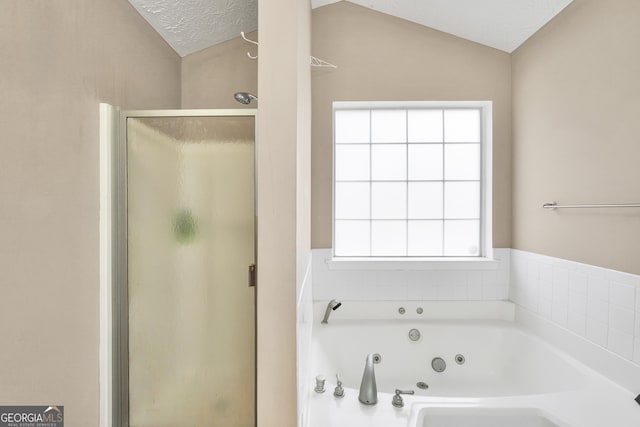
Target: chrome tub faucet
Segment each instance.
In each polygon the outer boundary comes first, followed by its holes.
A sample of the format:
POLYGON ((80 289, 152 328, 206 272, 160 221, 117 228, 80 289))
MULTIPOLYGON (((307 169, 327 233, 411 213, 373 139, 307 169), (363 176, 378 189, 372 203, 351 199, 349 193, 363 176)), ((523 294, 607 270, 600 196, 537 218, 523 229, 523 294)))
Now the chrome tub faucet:
POLYGON ((374 405, 378 402, 377 395, 377 387, 375 378, 374 361, 374 354, 368 354, 366 358, 365 368, 363 374, 359 392, 359 396, 358 398, 360 402, 366 405, 374 405))
POLYGON ((338 309, 342 304, 343 303, 336 301, 338 300, 333 299, 327 305, 323 319, 321 322, 323 324, 327 324, 328 322, 329 317, 332 311, 338 309))

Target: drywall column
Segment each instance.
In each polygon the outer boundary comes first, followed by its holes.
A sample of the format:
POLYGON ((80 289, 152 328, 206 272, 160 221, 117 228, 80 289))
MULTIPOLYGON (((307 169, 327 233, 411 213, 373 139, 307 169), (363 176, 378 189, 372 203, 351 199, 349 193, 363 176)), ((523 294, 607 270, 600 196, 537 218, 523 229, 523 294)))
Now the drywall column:
POLYGON ((298 228, 298 211, 303 218, 308 207, 298 195, 308 191, 308 159, 302 160, 297 157, 308 156, 310 141, 310 93, 309 72, 310 5, 308 1, 290 0, 259 0, 259 60, 258 73, 259 107, 257 147, 258 216, 257 359, 257 415, 259 427, 294 427, 296 423, 296 312, 297 257, 309 252, 309 219, 302 219, 298 228))

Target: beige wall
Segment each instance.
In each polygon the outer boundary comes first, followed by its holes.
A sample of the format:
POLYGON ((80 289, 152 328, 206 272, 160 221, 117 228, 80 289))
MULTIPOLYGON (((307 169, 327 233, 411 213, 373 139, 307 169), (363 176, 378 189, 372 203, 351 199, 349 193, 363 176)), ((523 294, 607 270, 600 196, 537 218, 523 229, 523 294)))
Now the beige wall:
POLYGON ((105 102, 129 108, 174 108, 180 105, 180 59, 143 20, 126 0, 3 1, 0 28, 0 201, 0 335, 3 345, 0 354, 0 403, 5 404, 65 405, 66 423, 69 427, 98 425, 99 401, 98 379, 99 321, 99 177, 98 102, 105 102))
POLYGON ((513 54, 514 176, 513 203, 514 212, 513 241, 516 248, 638 274, 640 270, 640 209, 577 210, 546 211, 540 207, 546 202, 577 203, 627 203, 640 201, 640 60, 637 50, 640 37, 640 3, 636 0, 577 0, 513 54))
POLYGON ((494 131, 493 212, 493 247, 511 247, 511 73, 510 56, 506 53, 346 2, 341 2, 313 10, 312 55, 336 64, 338 69, 312 69, 313 140, 312 153, 312 248, 332 247, 332 122, 332 101, 388 100, 493 100, 494 131))
MULTIPOLYGON (((234 92, 249 92, 257 95, 257 85, 258 61, 247 58, 247 51, 256 56, 258 48, 238 37, 187 56, 182 59, 182 108, 243 108, 244 106, 233 99, 234 92)), ((258 36, 257 31, 245 35, 252 40, 257 40, 258 36)), ((245 107, 254 109, 257 105, 255 101, 245 107)))

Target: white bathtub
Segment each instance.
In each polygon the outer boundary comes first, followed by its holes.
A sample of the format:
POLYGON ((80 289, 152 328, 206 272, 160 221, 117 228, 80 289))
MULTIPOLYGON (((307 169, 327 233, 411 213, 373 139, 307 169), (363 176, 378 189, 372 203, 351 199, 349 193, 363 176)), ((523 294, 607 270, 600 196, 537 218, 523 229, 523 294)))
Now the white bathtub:
POLYGON ((315 393, 311 387, 310 405, 305 427, 321 427, 342 426, 349 427, 510 426, 577 427, 640 427, 640 406, 633 401, 633 394, 596 373, 537 337, 520 328, 513 320, 513 306, 507 302, 481 303, 345 303, 338 311, 333 312, 328 325, 319 324, 327 302, 316 303, 312 340, 311 382, 316 374, 327 377, 326 393, 315 393), (367 354, 378 353, 382 361, 374 366, 378 392, 378 404, 372 407, 358 403, 358 391, 367 354), (415 390, 415 396, 404 396, 405 407, 400 409, 390 405, 394 389, 415 390), (336 373, 340 376, 346 391, 343 399, 333 397, 336 373), (437 373, 430 364, 437 356, 446 362, 446 370, 437 373), (420 339, 412 342, 408 333, 413 329, 420 331, 420 339), (464 364, 456 363, 456 355, 464 355, 464 364), (415 305, 423 305, 423 314, 417 315, 415 305), (398 314, 399 306, 407 306, 405 315, 398 314), (418 382, 429 384, 426 390, 416 387, 418 382), (504 424, 497 423, 496 419, 504 419, 504 424))

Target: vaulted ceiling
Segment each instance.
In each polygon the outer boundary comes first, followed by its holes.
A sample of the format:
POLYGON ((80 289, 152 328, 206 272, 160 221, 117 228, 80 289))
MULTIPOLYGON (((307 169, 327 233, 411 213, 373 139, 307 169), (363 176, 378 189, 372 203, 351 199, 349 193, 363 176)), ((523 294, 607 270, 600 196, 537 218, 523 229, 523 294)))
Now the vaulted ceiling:
MULTIPOLYGON (((514 50, 574 0, 347 0, 356 4, 448 33, 510 53, 514 50)), ((257 29, 258 15, 258 0, 128 0, 180 56, 184 56, 238 36, 241 31, 249 32, 257 29)), ((337 0, 311 0, 312 7, 316 8, 339 1, 337 0)))

